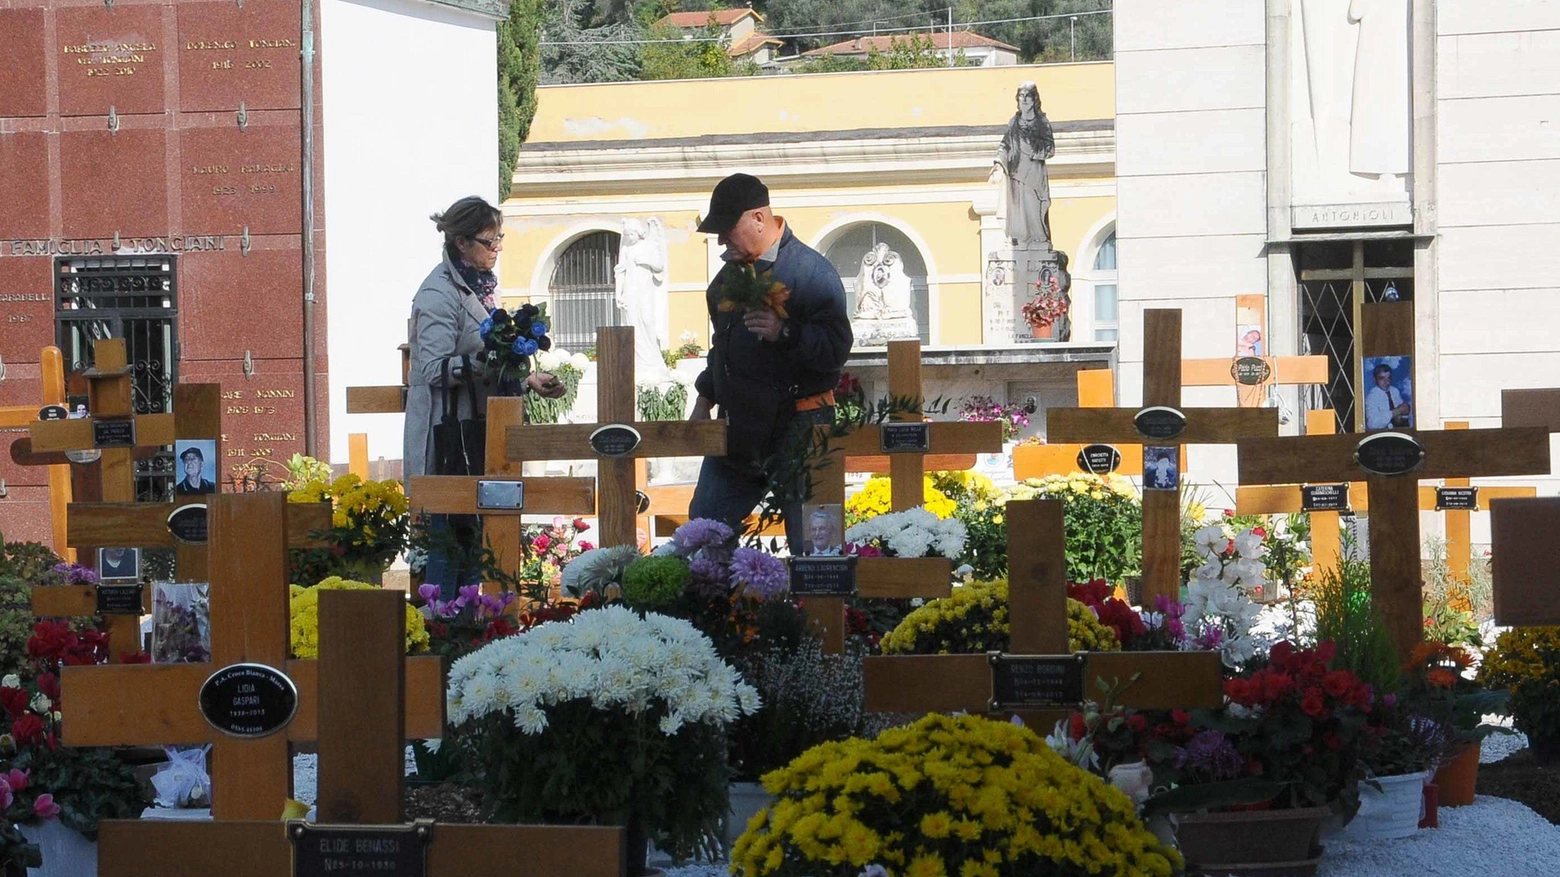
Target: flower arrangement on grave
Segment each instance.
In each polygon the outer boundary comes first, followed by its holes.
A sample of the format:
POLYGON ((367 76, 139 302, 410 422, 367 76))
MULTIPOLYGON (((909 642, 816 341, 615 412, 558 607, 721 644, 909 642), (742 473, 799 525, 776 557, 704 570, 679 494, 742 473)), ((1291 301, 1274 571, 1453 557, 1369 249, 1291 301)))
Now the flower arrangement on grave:
POLYGON ((1504 729, 1483 722, 1482 716, 1492 714, 1507 714, 1510 709, 1510 692, 1502 688, 1488 689, 1474 679, 1472 654, 1462 648, 1427 639, 1417 645, 1401 666, 1403 683, 1398 696, 1413 714, 1427 718, 1446 730, 1445 748, 1436 755, 1450 757, 1460 750, 1504 729))
POLYGON ((1199 648, 1219 651, 1226 665, 1233 668, 1252 658, 1258 647, 1250 631, 1262 609, 1248 597, 1251 588, 1259 587, 1265 576, 1263 534, 1258 530, 1247 530, 1232 535, 1219 523, 1197 530, 1195 541, 1202 564, 1195 569, 1187 586, 1187 598, 1182 622, 1192 643, 1199 648))
POLYGON ((677 348, 666 352, 666 361, 669 368, 675 367, 677 360, 696 359, 704 355, 705 350, 694 333, 690 330, 684 330, 679 337, 679 344, 677 348))
POLYGON ((98 574, 92 569, 79 564, 60 562, 51 567, 50 571, 53 575, 49 577, 41 584, 86 585, 98 584, 99 579, 98 574))
POLYGON ((1109 874, 1162 877, 1181 872, 1182 858, 1144 828, 1127 796, 1061 760, 1035 733, 1014 724, 977 717, 931 715, 907 727, 886 730, 873 740, 853 739, 816 746, 784 768, 765 776, 765 788, 780 799, 755 817, 732 851, 732 872, 740 877, 854 877, 860 874, 984 877, 1006 874, 1109 874))
POLYGON ((723 313, 744 313, 750 310, 767 307, 772 310, 782 319, 789 317, 784 305, 790 298, 789 289, 773 277, 772 270, 758 271, 755 265, 728 261, 717 275, 716 282, 719 287, 719 297, 718 310, 723 313))
POLYGON ((210 661, 210 615, 209 586, 203 584, 158 582, 153 588, 152 636, 150 657, 152 663, 202 663, 210 661))
POLYGON ((847 546, 854 546, 858 555, 861 548, 871 548, 885 556, 906 558, 935 557, 958 558, 963 551, 967 533, 963 522, 954 517, 940 517, 923 506, 901 512, 892 512, 869 518, 849 526, 844 534, 847 546))
POLYGON ((1067 315, 1070 304, 1067 297, 1054 279, 1049 283, 1043 279, 1035 283, 1036 295, 1021 306, 1021 315, 1027 325, 1034 329, 1042 329, 1055 323, 1067 315))
MULTIPOLYGON (((892 486, 889 477, 877 475, 869 478, 861 490, 849 497, 845 502, 846 524, 853 525, 892 512, 892 486)), ((924 476, 923 503, 921 507, 940 519, 952 517, 957 512, 957 503, 934 485, 932 476, 924 476)))
POLYGON ((1157 785, 1169 789, 1148 801, 1149 810, 1179 811, 1269 803, 1275 808, 1334 806, 1351 816, 1358 805, 1358 782, 1365 778, 1366 756, 1381 734, 1370 724, 1377 697, 1371 688, 1348 670, 1329 670, 1336 648, 1328 642, 1311 649, 1298 649, 1286 641, 1273 646, 1265 666, 1224 682, 1227 703, 1222 709, 1172 713, 1173 719, 1153 727, 1144 745, 1157 785))
POLYGON ((60 744, 61 704, 60 673, 63 667, 102 664, 109 660, 108 635, 94 628, 75 629, 63 620, 39 619, 27 647, 30 663, 26 671, 0 677, 0 706, 4 711, 4 734, 0 736, 0 774, 9 793, 6 816, 28 824, 58 818, 64 826, 93 839, 100 819, 136 818, 150 802, 130 767, 110 749, 66 747, 60 744))
POLYGON ((1519 627, 1500 634, 1493 649, 1486 653, 1476 678, 1479 684, 1492 689, 1508 689, 1510 693, 1510 712, 1517 730, 1527 735, 1536 756, 1547 761, 1560 755, 1560 627, 1519 627))
MULTIPOLYGON (((1125 681, 1105 691, 1098 701, 1091 699, 1081 709, 1070 712, 1068 717, 1057 722, 1045 742, 1069 763, 1103 777, 1109 777, 1118 766, 1143 763, 1143 747, 1149 724, 1147 714, 1115 706, 1119 693, 1133 683, 1125 681)), ((1177 710, 1176 719, 1185 720, 1186 714, 1177 710)))
POLYGON ((579 383, 590 362, 583 353, 571 354, 563 348, 555 347, 537 352, 535 361, 537 369, 555 376, 565 388, 564 395, 556 399, 549 399, 536 394, 525 394, 526 418, 528 422, 540 424, 557 424, 573 409, 578 396, 579 383))
POLYGON ((757 692, 717 655, 710 641, 684 620, 612 606, 581 613, 567 622, 544 624, 522 635, 498 640, 455 662, 449 672, 448 716, 467 762, 475 768, 485 804, 497 821, 627 825, 642 852, 645 837, 678 858, 716 854, 727 803, 726 727, 759 707, 757 692))
POLYGON ((679 380, 673 380, 663 388, 647 384, 637 385, 636 390, 636 403, 640 419, 646 421, 670 421, 683 419, 687 410, 688 386, 679 380))
POLYGON ((869 406, 866 401, 864 389, 859 379, 847 372, 843 372, 834 392, 836 402, 835 419, 837 425, 856 424, 864 421, 869 406))
MULTIPOLYGON (((344 580, 338 577, 331 577, 311 587, 290 585, 291 657, 302 659, 313 659, 319 656, 319 593, 328 590, 379 590, 380 586, 363 582, 344 580)), ((431 643, 423 614, 408 602, 405 610, 406 626, 406 646, 408 654, 428 651, 431 643)))
POLYGON ((580 518, 569 519, 562 516, 555 516, 550 525, 532 524, 522 526, 522 559, 519 580, 544 586, 550 594, 559 587, 563 568, 585 552, 595 548, 591 542, 579 537, 591 529, 589 523, 580 518))
POLYGON ((1029 416, 1034 410, 1021 405, 1008 405, 996 402, 991 396, 973 396, 968 398, 960 411, 959 417, 960 421, 979 422, 997 422, 1001 424, 1002 432, 1002 441, 1005 443, 1014 439, 1019 431, 1029 425, 1029 416))
POLYGON ((510 395, 509 390, 521 385, 531 371, 531 357, 552 347, 552 342, 549 336, 545 305, 528 304, 522 305, 512 314, 502 308, 495 309, 479 326, 479 333, 484 345, 480 357, 493 381, 501 394, 510 395))
MULTIPOLYGON (((957 585, 949 597, 931 600, 911 612, 881 642, 884 654, 965 654, 1008 650, 1010 639, 1008 612, 1009 589, 1006 579, 957 585)), ((1121 646, 1113 630, 1102 624, 1090 608, 1070 598, 1067 603, 1069 650, 1118 651, 1121 646)))
POLYGON ((962 567, 967 566, 975 579, 999 579, 1007 574, 1007 528, 1005 522, 1005 494, 983 475, 973 472, 933 472, 934 485, 957 503, 955 515, 966 527, 965 549, 955 561, 962 567))
POLYGON ((1142 512, 1140 495, 1127 479, 1113 475, 1103 477, 1087 474, 1075 473, 1027 480, 1008 489, 1004 501, 1036 499, 1060 499, 1064 506, 1064 522, 1068 537, 1065 551, 1069 581, 1085 581, 1097 578, 1119 585, 1128 576, 1137 574, 1140 563, 1142 536, 1142 512))
POLYGON ((8 875, 28 874, 28 869, 42 868, 43 862, 41 847, 27 839, 20 829, 21 824, 48 820, 57 817, 59 809, 49 794, 33 799, 31 806, 19 793, 25 792, 31 782, 28 772, 14 769, 0 776, 0 813, 4 814, 0 822, 0 868, 8 875), (43 803, 40 813, 39 802, 43 803))
POLYGON ((329 502, 333 510, 331 528, 315 535, 330 547, 314 549, 294 549, 291 553, 293 570, 292 577, 294 582, 316 582, 332 576, 359 579, 378 579, 396 556, 407 548, 410 530, 409 503, 400 483, 392 479, 379 481, 365 480, 351 473, 332 480, 311 480, 288 492, 288 502, 307 503, 329 502))

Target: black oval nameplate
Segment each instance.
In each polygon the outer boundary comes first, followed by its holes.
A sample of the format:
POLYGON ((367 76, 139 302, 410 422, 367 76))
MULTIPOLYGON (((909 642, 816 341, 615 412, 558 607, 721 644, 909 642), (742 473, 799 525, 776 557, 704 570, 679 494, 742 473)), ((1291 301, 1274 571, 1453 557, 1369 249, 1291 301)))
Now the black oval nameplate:
POLYGON ((1384 432, 1367 436, 1357 444, 1354 455, 1356 463, 1364 470, 1373 474, 1388 476, 1405 474, 1420 468, 1425 458, 1425 452, 1421 444, 1411 435, 1395 432, 1384 432))
POLYGON ((1164 439, 1173 438, 1181 434, 1186 429, 1186 418, 1182 412, 1174 408, 1166 406, 1155 406, 1142 409, 1134 418, 1134 425, 1141 436, 1153 439, 1164 439))
POLYGON ((212 726, 231 736, 254 738, 269 736, 283 729, 293 718, 298 706, 298 692, 292 680, 280 671, 264 664, 239 663, 222 668, 211 675, 200 688, 199 703, 202 714, 212 726))
POLYGON ((1260 357, 1238 357, 1233 363, 1231 369, 1231 375, 1237 384, 1251 386, 1261 385, 1269 380, 1272 375, 1272 370, 1267 361, 1260 357))
POLYGON ((100 584, 96 588, 96 612, 100 615, 126 615, 139 616, 143 614, 143 604, 142 587, 141 583, 118 585, 100 584))
POLYGON ((650 497, 643 491, 635 490, 635 512, 638 516, 646 514, 650 511, 651 503, 650 497))
POLYGON ((136 423, 133 417, 114 419, 96 419, 92 421, 94 447, 100 449, 107 448, 132 447, 136 446, 136 423))
POLYGON ((1438 511, 1458 510, 1463 511, 1475 511, 1479 509, 1477 487, 1437 487, 1436 492, 1436 507, 1438 511))
POLYGON ((1084 701, 1084 654, 1050 656, 1015 655, 992 653, 990 659, 992 666, 992 697, 989 712, 1080 706, 1084 701))
POLYGON ((433 827, 433 820, 420 820, 412 825, 319 825, 298 821, 289 823, 287 831, 292 844, 293 877, 424 877, 426 870, 426 853, 433 827))
POLYGON ((1077 465, 1081 470, 1097 475, 1103 475, 1111 473, 1118 469, 1122 460, 1119 450, 1112 446, 1103 444, 1091 444, 1082 448, 1077 457, 1077 465))
POLYGON ((207 506, 203 504, 188 504, 175 509, 169 516, 167 522, 170 531, 176 541, 188 544, 206 544, 208 540, 208 525, 207 506))
POLYGON ((1333 484, 1303 485, 1301 488, 1302 512, 1346 512, 1350 510, 1349 499, 1349 483, 1333 484))
POLYGON ((46 405, 39 410, 38 419, 44 421, 51 421, 68 419, 69 413, 65 407, 60 405, 46 405))
POLYGON ((589 437, 590 446, 600 455, 611 457, 621 457, 629 454, 637 448, 641 441, 641 434, 632 427, 620 424, 609 424, 596 429, 589 437))
POLYGON ((857 595, 856 572, 856 556, 834 557, 794 557, 789 560, 790 570, 790 591, 793 596, 829 596, 848 597, 857 595))
POLYGON ((883 453, 927 453, 929 449, 929 422, 905 422, 903 423, 882 423, 880 429, 880 446, 883 453))

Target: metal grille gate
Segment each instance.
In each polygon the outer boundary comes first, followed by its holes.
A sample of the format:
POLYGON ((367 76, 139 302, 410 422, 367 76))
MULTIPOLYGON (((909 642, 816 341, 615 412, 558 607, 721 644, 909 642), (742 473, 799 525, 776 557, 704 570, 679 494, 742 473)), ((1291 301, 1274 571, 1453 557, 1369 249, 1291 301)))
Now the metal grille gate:
POLYGON ((554 343, 572 351, 595 347, 597 327, 621 325, 621 315, 615 300, 615 274, 620 238, 618 233, 598 230, 571 243, 559 256, 549 284, 551 327, 554 343))
MULTIPOLYGON (((132 377, 134 411, 138 414, 171 412, 178 359, 175 255, 126 255, 88 259, 60 258, 55 262, 56 336, 70 373, 77 373, 93 365, 93 341, 104 338, 125 338, 132 377)), ((151 459, 135 462, 137 501, 168 501, 176 478, 173 448, 165 447, 151 459)))

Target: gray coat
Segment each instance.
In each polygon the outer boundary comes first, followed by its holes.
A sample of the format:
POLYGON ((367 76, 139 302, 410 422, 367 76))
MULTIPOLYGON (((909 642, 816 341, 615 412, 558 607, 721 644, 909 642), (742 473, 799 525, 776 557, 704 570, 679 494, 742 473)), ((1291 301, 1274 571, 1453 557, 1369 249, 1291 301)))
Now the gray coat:
POLYGON ((447 396, 443 371, 446 360, 450 360, 451 383, 457 387, 456 417, 466 420, 478 413, 485 414, 489 389, 484 366, 476 360, 483 347, 479 326, 489 315, 479 299, 466 285, 446 254, 444 260, 426 277, 413 301, 409 331, 410 359, 404 433, 404 477, 409 492, 411 477, 434 473, 433 426, 443 418, 447 396), (472 412, 466 384, 475 381, 478 412, 472 412), (460 356, 471 356, 472 367, 470 375, 462 369, 460 356))

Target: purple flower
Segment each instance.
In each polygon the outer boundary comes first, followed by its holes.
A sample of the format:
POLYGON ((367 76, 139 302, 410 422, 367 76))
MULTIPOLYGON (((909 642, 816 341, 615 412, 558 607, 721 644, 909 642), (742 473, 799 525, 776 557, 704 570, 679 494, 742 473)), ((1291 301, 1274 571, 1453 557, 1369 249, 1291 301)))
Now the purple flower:
POLYGON ((1219 650, 1224 640, 1224 632, 1222 628, 1214 627, 1208 627, 1198 634, 1194 641, 1195 648, 1201 650, 1219 650))
POLYGON ((731 579, 761 599, 767 599, 786 591, 789 585, 788 571, 784 562, 757 549, 742 547, 735 550, 731 563, 731 579))
POLYGON ((1164 623, 1164 629, 1169 636, 1176 640, 1184 639, 1185 633, 1184 623, 1178 618, 1167 618, 1164 623))
POLYGON ((723 522, 702 518, 695 518, 680 526, 673 535, 672 540, 679 552, 686 555, 708 547, 724 546, 733 536, 733 530, 723 522))
POLYGON ((1155 610, 1165 615, 1167 619, 1181 619, 1187 610, 1183 604, 1164 595, 1159 595, 1156 599, 1155 610))
POLYGON ((1204 782, 1213 782, 1235 779, 1244 766, 1245 761, 1233 744, 1219 731, 1207 730, 1197 734, 1183 747, 1176 747, 1174 754, 1174 765, 1196 780, 1204 782))
POLYGON ((419 587, 418 592, 419 597, 426 603, 430 603, 435 601, 440 597, 441 589, 439 585, 431 583, 425 583, 419 587))
POLYGON ((1397 696, 1393 693, 1388 693, 1383 698, 1383 704, 1387 709, 1391 709, 1395 707, 1397 703, 1397 696))
POLYGON ((98 576, 96 572, 87 567, 76 564, 62 562, 53 566, 50 570, 63 576, 68 584, 76 585, 93 584, 98 583, 98 576))
POLYGON ((458 596, 455 602, 456 607, 464 607, 480 601, 482 597, 481 588, 481 584, 473 584, 463 586, 458 589, 458 596))

